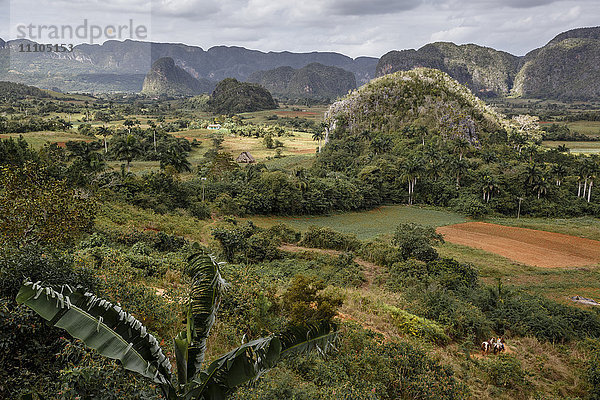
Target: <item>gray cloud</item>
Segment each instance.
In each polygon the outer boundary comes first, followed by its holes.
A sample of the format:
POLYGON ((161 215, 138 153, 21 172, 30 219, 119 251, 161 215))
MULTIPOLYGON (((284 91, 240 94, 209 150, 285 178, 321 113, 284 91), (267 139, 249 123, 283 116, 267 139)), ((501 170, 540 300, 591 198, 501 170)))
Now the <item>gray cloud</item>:
MULTIPOLYGON (((417 48, 432 41, 453 41, 457 43, 475 43, 521 55, 544 44, 560 32, 577 27, 598 25, 597 17, 600 13, 600 2, 592 0, 362 0, 104 0, 12 0, 23 12, 23 18, 30 18, 31 10, 38 10, 34 14, 38 20, 57 22, 79 23, 84 17, 99 22, 132 18, 145 22, 151 16, 151 41, 179 42, 208 48, 217 45, 238 45, 264 51, 337 51, 354 57, 364 55, 379 56, 393 49, 417 48)), ((7 26, 0 23, 0 37, 7 38, 7 26)), ((9 0, 0 0, 0 8, 9 0)))
POLYGON ((372 0, 368 1, 360 0, 334 0, 328 7, 328 9, 337 15, 350 15, 359 16, 385 14, 415 9, 424 2, 420 0, 372 0))

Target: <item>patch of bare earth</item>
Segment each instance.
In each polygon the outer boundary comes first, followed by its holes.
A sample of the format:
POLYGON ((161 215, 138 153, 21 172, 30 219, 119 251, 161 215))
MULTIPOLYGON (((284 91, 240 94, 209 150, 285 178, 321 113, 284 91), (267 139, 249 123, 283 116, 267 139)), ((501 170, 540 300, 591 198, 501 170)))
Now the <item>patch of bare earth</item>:
POLYGON ((540 267, 574 267, 591 265, 600 263, 600 241, 577 237, 564 234, 521 228, 504 226, 495 224, 480 222, 470 222, 440 227, 436 230, 449 242, 480 249, 503 256, 509 259, 528 265, 540 267))

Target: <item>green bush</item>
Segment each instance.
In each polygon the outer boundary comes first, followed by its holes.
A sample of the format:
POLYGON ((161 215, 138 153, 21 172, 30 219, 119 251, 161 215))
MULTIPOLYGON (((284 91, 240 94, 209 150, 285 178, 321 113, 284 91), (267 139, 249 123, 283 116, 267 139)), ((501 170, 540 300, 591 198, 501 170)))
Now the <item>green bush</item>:
POLYGON ((322 280, 332 285, 343 287, 357 287, 361 285, 366 281, 361 266, 354 262, 351 254, 347 253, 336 256, 323 255, 322 254, 308 253, 296 253, 284 258, 258 264, 252 265, 252 271, 266 281, 273 281, 279 284, 286 283, 296 275, 301 274, 322 280))
POLYGON ((292 281, 282 297, 283 310, 292 322, 300 325, 308 323, 315 323, 321 321, 329 321, 337 315, 337 310, 344 303, 340 296, 329 292, 325 292, 326 285, 323 281, 313 278, 301 275, 297 275, 292 281))
POLYGON ((370 261, 380 266, 389 267, 396 263, 400 262, 404 260, 401 250, 381 240, 365 241, 358 253, 363 259, 370 261))
POLYGON ((587 362, 586 371, 585 375, 589 389, 587 398, 591 400, 596 400, 600 399, 600 341, 596 340, 590 340, 586 343, 589 348, 590 353, 587 362))
POLYGON ((439 344, 449 343, 450 339, 446 334, 442 326, 431 320, 417 316, 393 306, 386 305, 384 307, 384 311, 388 312, 392 320, 394 325, 400 333, 416 337, 439 344))
POLYGON ((266 260, 273 260, 281 258, 281 253, 278 248, 278 242, 274 240, 265 232, 261 232, 253 235, 246 240, 245 247, 245 255, 248 260, 252 262, 258 262, 266 260))
POLYGON ((478 283, 478 273, 472 265, 459 262, 453 259, 447 258, 427 262, 427 270, 429 274, 437 277, 439 283, 444 287, 448 289, 455 290, 465 287, 468 288, 474 288, 478 283))
POLYGON ((500 354, 499 356, 487 358, 483 361, 490 383, 498 387, 502 387, 510 389, 518 389, 523 387, 526 383, 525 377, 526 375, 522 368, 520 361, 510 354, 500 354))
POLYGON ((489 287, 475 292, 473 301, 486 315, 492 322, 494 331, 501 334, 508 330, 513 334, 520 335, 535 335, 539 340, 557 343, 564 343, 574 339, 587 337, 600 338, 600 315, 596 312, 583 310, 554 302, 538 296, 534 296, 515 289, 505 289, 500 284, 497 288, 489 287))
POLYGON ((414 258, 423 261, 432 261, 438 257, 437 251, 432 247, 435 243, 439 242, 443 243, 443 237, 435 231, 434 227, 423 226, 412 223, 398 225, 392 241, 392 243, 400 249, 403 259, 414 258))
POLYGON ((322 227, 312 226, 303 234, 302 239, 299 244, 302 246, 318 248, 329 249, 344 251, 355 251, 360 249, 362 243, 353 235, 351 235, 340 233, 328 227, 322 227))
POLYGON ((301 234, 294 230, 284 223, 280 223, 271 227, 266 230, 266 234, 275 239, 281 242, 286 243, 297 243, 301 238, 301 234))
POLYGON ((450 200, 450 206, 456 211, 469 217, 477 219, 482 217, 490 213, 489 206, 481 202, 478 196, 465 195, 455 199, 450 200))
POLYGON ((195 201, 190 203, 188 209, 191 215, 199 219, 208 219, 211 215, 211 210, 209 205, 207 202, 195 201))
POLYGON ((455 295, 451 292, 444 290, 428 290, 419 296, 417 309, 418 314, 435 321, 447 327, 449 335, 455 339, 474 339, 475 343, 478 344, 487 339, 492 335, 491 322, 481 310, 467 301, 463 300, 461 295, 455 295))

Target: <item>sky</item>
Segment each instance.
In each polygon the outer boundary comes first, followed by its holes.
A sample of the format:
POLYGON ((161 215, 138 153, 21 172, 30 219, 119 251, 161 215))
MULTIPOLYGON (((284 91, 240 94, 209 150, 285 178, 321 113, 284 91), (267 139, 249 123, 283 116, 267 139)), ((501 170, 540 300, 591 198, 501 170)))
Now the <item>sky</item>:
POLYGON ((129 38, 162 42, 175 42, 199 46, 205 49, 219 45, 238 46, 265 51, 291 51, 295 52, 334 51, 354 57, 363 56, 379 57, 391 50, 418 48, 433 41, 451 41, 458 44, 473 43, 520 55, 542 46, 559 33, 574 28, 600 25, 600 0, 473 0, 469 1, 449 0, 69 0, 0 0, 0 39, 13 39, 23 36, 39 42, 78 44, 103 41, 116 36, 116 26, 122 26, 121 39, 129 38), (83 26, 80 32, 87 32, 85 38, 65 37, 70 31, 61 27, 69 26, 73 29, 83 26), (52 25, 63 31, 51 37, 51 28, 39 28, 52 25))

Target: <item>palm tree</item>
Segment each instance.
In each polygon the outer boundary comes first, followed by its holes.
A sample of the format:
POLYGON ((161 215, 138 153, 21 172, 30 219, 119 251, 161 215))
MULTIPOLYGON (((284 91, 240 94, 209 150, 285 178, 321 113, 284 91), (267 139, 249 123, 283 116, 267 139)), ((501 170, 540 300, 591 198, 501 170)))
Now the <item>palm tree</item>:
POLYGON ((187 158, 187 152, 177 143, 169 143, 166 147, 160 151, 159 155, 160 163, 160 167, 163 169, 169 165, 173 167, 177 172, 191 172, 192 168, 190 163, 187 158))
POLYGON ((142 151, 139 141, 135 136, 130 134, 126 136, 119 136, 115 141, 113 145, 115 154, 120 161, 127 161, 127 172, 130 173, 130 162, 135 158, 140 155, 141 155, 142 151))
POLYGON ((107 139, 107 135, 108 137, 111 133, 110 129, 104 126, 102 126, 97 128, 98 135, 99 135, 103 138, 105 154, 106 153, 108 152, 107 139))
POLYGON ((423 168, 423 164, 422 160, 416 157, 413 157, 405 162, 402 166, 402 170, 401 177, 402 181, 407 183, 408 187, 408 204, 411 205, 414 203, 414 191, 418 178, 419 178, 423 168))
POLYGON ((460 181, 463 176, 468 172, 469 168, 469 164, 466 159, 458 160, 454 158, 448 159, 447 165, 448 169, 453 173, 456 181, 456 189, 460 189, 460 181))
MULTIPOLYGON (((587 164, 587 171, 589 182, 587 197, 588 204, 591 200, 591 195, 593 183, 596 176, 600 169, 599 156, 594 154, 588 158, 589 162, 587 164)), ((585 198, 585 191, 584 196, 585 198)))
POLYGON ((548 187, 548 180, 544 174, 542 173, 539 179, 535 184, 533 187, 533 191, 537 192, 537 198, 540 199, 541 195, 545 195, 547 193, 548 187))
POLYGON ((585 158, 579 160, 577 164, 578 193, 578 197, 586 197, 588 183, 590 172, 594 170, 594 164, 592 160, 586 156, 582 156, 585 158), (583 187, 581 186, 583 181, 583 187))
POLYGON ((130 119, 126 119, 123 124, 126 128, 127 126, 128 133, 131 134, 131 128, 136 124, 130 119))
POLYGON ((486 173, 483 177, 483 199, 487 204, 491 200, 493 192, 498 192, 498 186, 496 178, 492 173, 486 173))
POLYGON ((464 155, 468 150, 470 147, 470 142, 464 138, 458 138, 454 141, 453 148, 454 146, 454 151, 458 153, 459 155, 459 160, 462 161, 464 155))
POLYGON ((526 167, 525 174, 525 184, 526 190, 531 190, 532 192, 537 194, 537 198, 540 199, 542 195, 546 195, 548 188, 548 181, 547 172, 540 168, 535 163, 531 163, 526 167))
POLYGON ((332 349, 337 337, 334 324, 324 322, 316 325, 286 328, 283 332, 248 342, 216 359, 203 371, 202 366, 207 348, 207 342, 226 284, 220 273, 220 265, 212 256, 201 253, 190 257, 188 272, 192 280, 189 298, 187 302, 186 329, 174 338, 174 351, 177 369, 177 379, 172 375, 170 362, 164 354, 158 342, 138 320, 115 305, 79 288, 74 289, 65 284, 59 291, 33 282, 24 282, 17 296, 17 302, 28 306, 54 326, 61 328, 100 354, 112 359, 118 359, 125 369, 136 372, 158 384, 166 400, 223 400, 242 384, 256 378, 273 367, 281 360, 300 353, 315 350, 324 353, 332 349))
POLYGON ((552 166, 550 171, 555 178, 556 182, 556 186, 561 186, 563 180, 567 174, 567 170, 563 164, 555 164, 552 166))
POLYGON ((323 131, 318 129, 316 130, 315 130, 312 136, 312 140, 314 141, 318 141, 318 151, 320 154, 321 150, 321 142, 324 138, 324 134, 325 135, 323 131))

